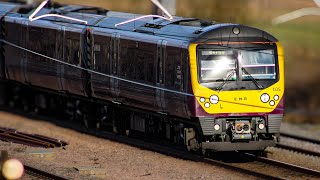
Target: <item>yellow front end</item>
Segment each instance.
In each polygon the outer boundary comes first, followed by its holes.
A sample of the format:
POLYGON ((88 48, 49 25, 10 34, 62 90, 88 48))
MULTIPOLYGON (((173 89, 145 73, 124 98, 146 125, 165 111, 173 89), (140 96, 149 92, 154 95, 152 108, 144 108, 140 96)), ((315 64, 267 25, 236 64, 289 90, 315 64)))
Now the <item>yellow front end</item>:
POLYGON ((190 44, 189 48, 190 56, 190 69, 192 86, 193 92, 198 102, 205 111, 209 114, 236 113, 267 113, 271 112, 276 108, 283 97, 284 93, 284 62, 283 49, 280 43, 276 43, 277 48, 278 60, 278 66, 279 78, 277 82, 269 87, 257 90, 241 90, 225 91, 213 90, 204 86, 199 83, 198 77, 197 54, 197 48, 198 44, 190 44))

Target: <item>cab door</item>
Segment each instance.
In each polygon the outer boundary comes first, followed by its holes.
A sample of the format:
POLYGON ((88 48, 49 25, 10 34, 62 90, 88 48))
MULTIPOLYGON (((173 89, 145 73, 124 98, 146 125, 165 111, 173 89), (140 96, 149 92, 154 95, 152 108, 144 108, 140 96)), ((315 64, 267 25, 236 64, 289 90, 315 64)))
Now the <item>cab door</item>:
POLYGON ((157 44, 157 48, 156 65, 156 92, 155 94, 156 98, 156 102, 158 109, 160 113, 164 113, 166 109, 164 93, 165 93, 163 89, 165 88, 164 84, 165 76, 165 67, 164 67, 166 56, 166 51, 167 41, 165 40, 159 40, 157 44))
MULTIPOLYGON (((56 40, 56 56, 58 60, 64 60, 65 58, 65 54, 64 50, 65 44, 65 26, 61 26, 57 33, 56 40)), ((61 63, 57 63, 57 78, 60 92, 65 90, 64 84, 64 80, 63 76, 64 72, 64 65, 61 63)))
MULTIPOLYGON (((27 55, 27 51, 23 51, 21 55, 20 73, 20 77, 21 81, 19 82, 27 83, 29 82, 27 74, 27 59, 28 61, 27 55)), ((28 20, 23 20, 22 23, 21 39, 21 43, 22 47, 24 47, 28 48, 28 43, 29 39, 28 34, 29 29, 28 28, 29 25, 28 20)))

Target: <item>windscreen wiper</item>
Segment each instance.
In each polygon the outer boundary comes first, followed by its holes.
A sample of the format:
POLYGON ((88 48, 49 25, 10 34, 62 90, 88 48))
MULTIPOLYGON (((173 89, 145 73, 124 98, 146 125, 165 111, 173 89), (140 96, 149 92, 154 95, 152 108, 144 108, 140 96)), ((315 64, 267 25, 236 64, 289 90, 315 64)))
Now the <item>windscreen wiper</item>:
POLYGON ((228 71, 224 80, 222 84, 219 85, 216 89, 216 90, 220 91, 224 85, 225 85, 227 81, 229 81, 230 78, 234 75, 236 71, 234 70, 232 70, 232 73, 228 74, 230 72, 228 71))
POLYGON ((264 87, 258 83, 258 81, 246 70, 243 66, 241 69, 244 73, 248 75, 254 83, 259 89, 263 89, 264 87))

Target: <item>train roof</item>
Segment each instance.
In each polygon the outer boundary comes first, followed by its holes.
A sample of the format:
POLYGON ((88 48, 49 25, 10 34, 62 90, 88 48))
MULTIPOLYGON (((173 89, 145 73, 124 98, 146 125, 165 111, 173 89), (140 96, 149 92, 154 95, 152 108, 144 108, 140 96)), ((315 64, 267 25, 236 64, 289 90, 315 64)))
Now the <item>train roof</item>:
POLYGON ((21 5, 12 3, 6 2, 0 2, 0 14, 4 14, 11 11, 12 10, 16 8, 21 7, 19 6, 21 5))
MULTIPOLYGON (((111 11, 94 7, 71 5, 64 6, 54 5, 54 7, 41 9, 37 16, 47 14, 58 14, 87 21, 87 26, 112 29, 142 33, 171 38, 185 40, 193 42, 204 43, 210 41, 240 41, 245 38, 250 38, 254 41, 266 41, 275 42, 278 40, 268 33, 259 29, 236 24, 224 23, 219 23, 212 21, 196 19, 197 18, 187 18, 176 16, 174 16, 172 20, 164 19, 160 18, 148 17, 124 24, 116 26, 116 24, 132 19, 144 16, 145 15, 111 11), (239 34, 233 33, 234 28, 236 25, 239 30, 239 34)), ((60 22, 76 24, 80 24, 82 23, 54 17, 46 17, 44 19, 56 22, 60 22)), ((1 2, 0 11, 9 11, 11 6, 18 6, 16 4, 5 3, 4 7, 1 2)), ((24 16, 27 17, 36 9, 32 6, 29 12, 25 13, 24 16)))

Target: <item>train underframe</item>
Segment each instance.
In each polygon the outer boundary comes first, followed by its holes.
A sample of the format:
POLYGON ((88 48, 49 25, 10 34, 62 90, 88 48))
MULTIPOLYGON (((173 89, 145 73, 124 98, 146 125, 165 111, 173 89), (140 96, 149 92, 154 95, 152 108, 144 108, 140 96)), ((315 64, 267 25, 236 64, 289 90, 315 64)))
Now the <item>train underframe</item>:
POLYGON ((0 104, 6 104, 13 108, 21 109, 25 111, 53 116, 72 121, 72 123, 80 123, 87 128, 101 130, 107 130, 115 133, 124 135, 141 134, 158 138, 179 145, 186 146, 188 150, 197 151, 201 151, 206 154, 209 151, 226 151, 243 150, 247 151, 256 150, 260 151, 270 146, 274 146, 279 137, 279 133, 267 133, 265 129, 259 128, 259 124, 266 121, 258 117, 228 118, 214 119, 216 120, 199 118, 183 119, 175 117, 169 117, 163 114, 148 112, 138 109, 134 109, 122 105, 96 99, 74 96, 64 92, 59 93, 44 89, 31 87, 23 84, 8 81, 1 83, 0 88, 1 97, 0 104), (211 129, 209 133, 205 129, 211 129))

